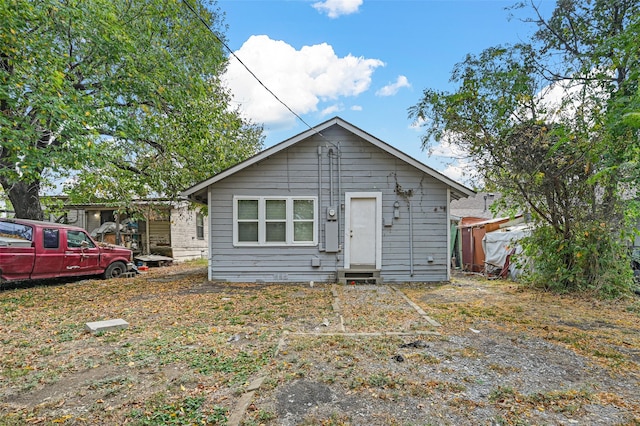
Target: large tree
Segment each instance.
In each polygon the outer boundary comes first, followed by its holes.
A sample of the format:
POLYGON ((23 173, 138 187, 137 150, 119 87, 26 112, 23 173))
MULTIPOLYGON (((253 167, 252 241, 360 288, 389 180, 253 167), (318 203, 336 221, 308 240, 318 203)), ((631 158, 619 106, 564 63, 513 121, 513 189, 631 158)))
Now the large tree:
POLYGON ((226 67, 221 17, 214 3, 206 4, 201 0, 188 0, 197 14, 216 32, 217 38, 184 3, 176 0, 3 0, 0 4, 0 181, 19 218, 42 218, 40 198, 43 187, 66 181, 70 191, 78 197, 116 200, 125 206, 131 198, 153 195, 175 197, 180 190, 256 152, 262 145, 262 129, 240 118, 238 112, 230 108, 229 95, 219 80, 226 67))
POLYGON ((529 42, 512 46, 490 47, 478 55, 470 55, 454 69, 451 80, 459 85, 453 93, 426 90, 421 101, 410 109, 410 116, 425 120, 424 146, 444 139, 466 150, 475 163, 480 177, 488 188, 502 192, 513 209, 530 211, 538 226, 528 242, 527 252, 533 262, 532 282, 561 291, 587 289, 614 295, 626 290, 631 282, 624 241, 635 210, 629 208, 629 188, 639 182, 637 166, 639 145, 638 132, 628 125, 629 113, 637 107, 639 67, 640 10, 636 0, 559 0, 550 19, 545 19, 531 3, 532 21, 539 28, 529 42))

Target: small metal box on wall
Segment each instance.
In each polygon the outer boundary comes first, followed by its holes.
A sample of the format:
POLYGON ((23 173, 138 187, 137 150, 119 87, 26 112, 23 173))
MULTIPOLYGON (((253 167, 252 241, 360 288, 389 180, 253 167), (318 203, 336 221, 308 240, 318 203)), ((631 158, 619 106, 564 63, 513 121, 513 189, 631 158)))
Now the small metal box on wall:
POLYGON ((338 210, 335 206, 331 206, 327 208, 327 220, 325 224, 325 252, 339 252, 339 224, 337 219, 338 215, 338 210))

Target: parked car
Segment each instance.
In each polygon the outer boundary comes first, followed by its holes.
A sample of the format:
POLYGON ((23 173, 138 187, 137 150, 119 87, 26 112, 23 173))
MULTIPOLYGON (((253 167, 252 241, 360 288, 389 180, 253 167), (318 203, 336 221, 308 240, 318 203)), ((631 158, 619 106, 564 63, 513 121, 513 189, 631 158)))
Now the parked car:
POLYGON ((60 224, 20 219, 0 219, 0 281, 10 281, 94 275, 101 275, 105 278, 116 278, 135 270, 132 251, 123 247, 106 244, 100 244, 93 240, 83 228, 60 224))

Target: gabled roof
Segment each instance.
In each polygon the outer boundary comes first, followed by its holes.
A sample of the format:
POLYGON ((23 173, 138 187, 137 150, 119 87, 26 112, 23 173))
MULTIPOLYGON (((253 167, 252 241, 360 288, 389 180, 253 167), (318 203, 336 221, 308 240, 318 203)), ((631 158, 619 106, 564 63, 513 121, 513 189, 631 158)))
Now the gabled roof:
POLYGON ((451 214, 462 218, 469 217, 473 217, 481 219, 490 219, 494 218, 494 215, 490 208, 493 203, 501 198, 501 194, 497 193, 480 192, 473 196, 463 199, 455 200, 451 202, 450 210, 451 214))
POLYGON ((377 147, 418 169, 424 173, 440 181, 451 188, 451 198, 456 199, 475 195, 474 191, 459 183, 447 177, 421 162, 377 138, 338 117, 335 117, 269 148, 219 173, 214 176, 191 187, 182 192, 183 197, 194 198, 198 193, 203 191, 211 185, 288 148, 316 134, 320 134, 332 126, 337 125, 367 141, 377 147))

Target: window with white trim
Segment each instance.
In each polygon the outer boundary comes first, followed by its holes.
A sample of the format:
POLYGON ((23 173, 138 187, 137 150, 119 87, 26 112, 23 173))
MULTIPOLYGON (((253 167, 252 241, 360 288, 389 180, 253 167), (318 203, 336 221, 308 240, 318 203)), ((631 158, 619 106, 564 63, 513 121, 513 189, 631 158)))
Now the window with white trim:
POLYGON ((238 196, 234 198, 233 209, 234 229, 233 233, 234 245, 245 245, 249 246, 264 245, 317 245, 317 235, 316 197, 252 197, 238 196))
POLYGON ((196 236, 198 240, 204 240, 204 217, 202 213, 197 212, 196 215, 196 236))

